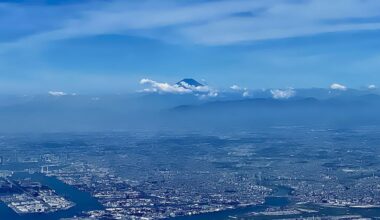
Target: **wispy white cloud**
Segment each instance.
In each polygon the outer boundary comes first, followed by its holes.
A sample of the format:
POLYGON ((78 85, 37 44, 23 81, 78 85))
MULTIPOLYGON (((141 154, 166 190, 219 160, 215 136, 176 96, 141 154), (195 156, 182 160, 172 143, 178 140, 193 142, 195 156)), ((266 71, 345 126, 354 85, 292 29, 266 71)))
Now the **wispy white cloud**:
POLYGON ((237 90, 238 91, 242 89, 237 85, 232 85, 230 88, 233 90, 237 90))
POLYGON ((69 94, 66 93, 61 91, 49 91, 48 94, 52 96, 57 96, 57 97, 61 96, 65 96, 69 94))
POLYGON ((355 31, 379 29, 380 25, 379 21, 375 22, 357 22, 358 19, 364 19, 379 16, 380 2, 373 0, 366 1, 356 0, 339 0, 335 1, 321 0, 310 0, 308 1, 284 1, 270 2, 258 13, 254 13, 254 16, 229 16, 202 24, 190 26, 183 28, 184 35, 199 43, 206 44, 227 44, 259 40, 277 39, 312 35, 325 33, 349 31, 355 31))
POLYGON ((247 88, 243 88, 237 85, 233 85, 229 88, 235 91, 242 92, 242 96, 245 97, 249 97, 250 95, 250 93, 248 89, 247 88))
MULTIPOLYGON (((12 15, 6 17, 21 18, 16 22, 20 24, 28 23, 29 27, 19 27, 24 34, 15 41, 3 41, 3 46, 12 47, 20 45, 36 44, 59 40, 108 34, 149 36, 167 41, 179 41, 210 45, 233 44, 251 41, 297 37, 334 32, 371 30, 380 29, 380 20, 375 18, 380 17, 380 0, 309 0, 305 1, 271 0, 243 1, 245 0, 200 2, 168 1, 144 1, 132 2, 114 0, 110 1, 94 2, 71 5, 61 6, 44 6, 34 7, 17 4, 0 4, 0 11, 7 12, 12 15), (59 15, 54 17, 51 12, 59 15)), ((10 22, 0 22, 0 27, 9 32, 15 27, 6 24, 10 22)))
POLYGON ((377 89, 377 86, 373 84, 369 85, 368 88, 369 90, 373 90, 377 89))
POLYGON ((76 93, 68 93, 60 91, 49 91, 48 93, 49 95, 58 97, 63 96, 75 96, 78 94, 76 93))
POLYGON ((345 91, 347 90, 347 87, 344 85, 336 83, 332 83, 334 84, 330 85, 330 89, 334 90, 345 91))
POLYGON ((249 97, 250 95, 249 90, 248 92, 247 90, 243 92, 242 96, 245 97, 249 97))
POLYGON ((220 94, 216 91, 210 91, 208 94, 209 97, 216 97, 220 94))
POLYGON ((273 98, 276 99, 288 99, 294 96, 295 96, 296 92, 293 88, 289 88, 287 89, 275 89, 270 91, 271 93, 273 98))

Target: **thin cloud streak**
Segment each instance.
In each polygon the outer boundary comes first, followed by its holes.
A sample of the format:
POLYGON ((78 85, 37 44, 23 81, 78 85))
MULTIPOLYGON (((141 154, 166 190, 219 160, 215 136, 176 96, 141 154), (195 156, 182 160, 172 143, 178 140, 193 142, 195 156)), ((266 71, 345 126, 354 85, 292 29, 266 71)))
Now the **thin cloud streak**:
MULTIPOLYGON (((52 41, 111 34, 141 36, 149 32, 149 37, 155 38, 166 41, 171 41, 175 39, 180 42, 207 45, 226 45, 261 40, 277 39, 307 36, 326 33, 350 31, 380 30, 380 21, 364 21, 369 18, 375 18, 380 16, 380 2, 376 0, 343 0, 329 1, 325 0, 291 1, 283 0, 273 1, 269 0, 253 1, 218 1, 198 3, 189 3, 165 1, 159 3, 152 1, 140 1, 136 4, 122 1, 111 1, 100 3, 88 3, 79 5, 65 6, 65 10, 70 12, 65 16, 59 15, 54 21, 43 25, 44 29, 33 31, 20 37, 15 41, 4 41, 0 45, 1 49, 9 49, 31 45, 37 45, 52 41), (359 23, 354 19, 363 19, 359 23), (165 35, 159 34, 165 29, 165 35)), ((55 8, 60 6, 41 6, 36 8, 14 4, 2 4, 1 11, 12 10, 22 14, 25 9, 44 11, 60 11, 55 8)), ((39 26, 32 23, 36 20, 29 16, 35 13, 29 12, 23 15, 25 22, 32 22, 31 26, 39 26)), ((45 20, 50 21, 51 13, 42 13, 45 20)), ((12 26, 6 26, 6 31, 10 30, 12 26)), ((40 23, 43 19, 37 19, 40 23)))

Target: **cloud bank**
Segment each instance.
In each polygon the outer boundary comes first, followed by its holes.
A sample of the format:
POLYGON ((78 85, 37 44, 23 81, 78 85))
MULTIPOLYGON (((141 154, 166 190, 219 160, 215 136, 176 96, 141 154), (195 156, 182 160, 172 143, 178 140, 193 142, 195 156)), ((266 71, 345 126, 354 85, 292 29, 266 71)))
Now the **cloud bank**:
POLYGON ((192 90, 176 85, 171 85, 167 83, 162 83, 149 79, 148 79, 145 78, 140 80, 140 84, 145 85, 149 85, 150 87, 143 90, 143 91, 147 92, 151 92, 170 93, 178 93, 176 94, 191 93, 192 91, 192 90))
POLYGON ((270 91, 271 93, 273 98, 276 99, 288 99, 294 96, 295 96, 296 92, 293 88, 289 88, 287 89, 275 89, 270 91))
POLYGON ((140 80, 140 84, 143 85, 148 85, 148 88, 144 88, 141 92, 163 93, 174 94, 196 94, 194 95, 201 97, 199 98, 213 97, 217 97, 218 95, 218 91, 207 86, 194 86, 181 81, 180 84, 171 84, 164 82, 159 82, 149 79, 145 78, 140 80))

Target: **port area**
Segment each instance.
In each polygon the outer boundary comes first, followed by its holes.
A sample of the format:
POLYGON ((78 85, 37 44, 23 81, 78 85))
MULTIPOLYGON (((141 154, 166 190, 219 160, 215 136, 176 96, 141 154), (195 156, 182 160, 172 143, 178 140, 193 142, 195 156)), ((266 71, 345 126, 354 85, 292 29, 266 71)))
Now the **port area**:
POLYGON ((76 205, 75 203, 59 195, 52 189, 40 183, 27 178, 19 180, 14 180, 9 177, 0 177, 0 200, 6 204, 7 206, 20 215, 26 214, 45 213, 49 213, 68 209, 76 205))

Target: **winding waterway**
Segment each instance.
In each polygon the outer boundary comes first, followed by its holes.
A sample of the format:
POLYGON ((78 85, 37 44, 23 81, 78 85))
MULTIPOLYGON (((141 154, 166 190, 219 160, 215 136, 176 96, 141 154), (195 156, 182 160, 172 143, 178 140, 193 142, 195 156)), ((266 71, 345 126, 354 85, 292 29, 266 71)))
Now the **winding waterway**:
MULTIPOLYGON (((324 207, 308 204, 296 207, 318 211, 318 213, 305 213, 294 215, 268 216, 257 216, 247 217, 247 214, 254 212, 261 212, 271 207, 282 207, 295 205, 289 201, 288 196, 291 189, 283 187, 275 187, 275 193, 271 196, 266 198, 265 203, 261 205, 233 209, 216 212, 183 217, 177 217, 176 220, 202 220, 206 219, 211 220, 218 220, 238 218, 244 217, 244 219, 274 219, 303 217, 322 216, 355 215, 360 215, 364 217, 369 217, 380 216, 380 208, 350 208, 346 207, 340 208, 328 207, 324 207)), ((44 185, 46 185, 53 189, 60 195, 65 197, 76 204, 75 206, 67 210, 52 213, 19 215, 8 207, 4 203, 0 202, 0 219, 25 220, 53 220, 63 218, 67 218, 76 216, 85 211, 94 210, 99 210, 103 209, 102 205, 94 198, 89 193, 81 191, 60 181, 53 177, 48 177, 41 174, 15 173, 12 178, 31 178, 31 180, 40 182, 44 185)))
POLYGON ((103 208, 100 203, 88 193, 79 190, 60 181, 53 177, 48 177, 41 174, 15 173, 12 178, 31 178, 31 180, 40 182, 44 185, 48 186, 56 191, 60 195, 75 203, 76 205, 69 209, 52 213, 34 214, 26 214, 20 215, 15 212, 11 209, 4 203, 0 202, 0 219, 25 220, 53 220, 63 218, 73 217, 79 214, 84 211, 104 209, 103 208))
POLYGON ((282 187, 272 187, 276 192, 271 196, 266 198, 265 202, 261 205, 227 210, 216 212, 183 217, 178 217, 174 219, 179 220, 202 220, 206 219, 208 220, 241 219, 259 219, 268 220, 290 218, 312 217, 315 216, 330 216, 353 215, 360 215, 364 217, 368 217, 380 216, 380 208, 370 208, 330 207, 324 207, 316 205, 310 204, 301 205, 296 207, 300 208, 317 211, 317 213, 306 213, 291 215, 267 216, 259 215, 261 216, 248 216, 248 214, 255 212, 260 212, 264 211, 268 208, 275 207, 280 207, 291 206, 293 205, 288 198, 291 190, 290 188, 282 187))

